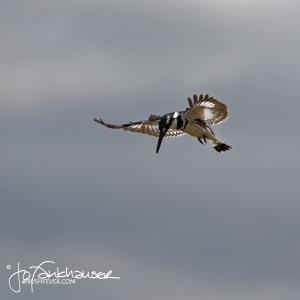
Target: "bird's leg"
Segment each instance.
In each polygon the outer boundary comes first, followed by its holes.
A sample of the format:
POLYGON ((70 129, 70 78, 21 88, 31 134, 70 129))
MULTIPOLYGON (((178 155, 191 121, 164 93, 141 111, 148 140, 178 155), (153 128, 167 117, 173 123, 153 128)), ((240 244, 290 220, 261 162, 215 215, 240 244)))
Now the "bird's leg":
POLYGON ((207 140, 205 135, 203 135, 203 139, 206 144, 207 142, 207 140))
POLYGON ((204 144, 201 138, 199 138, 201 137, 197 138, 199 142, 203 145, 204 145, 204 144))

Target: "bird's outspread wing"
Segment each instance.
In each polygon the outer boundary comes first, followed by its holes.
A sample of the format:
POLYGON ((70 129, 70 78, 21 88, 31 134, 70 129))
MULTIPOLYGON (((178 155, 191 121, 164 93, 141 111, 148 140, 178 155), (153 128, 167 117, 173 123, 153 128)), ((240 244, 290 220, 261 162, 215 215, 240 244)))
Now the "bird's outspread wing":
MULTIPOLYGON (((106 123, 100 118, 98 119, 94 118, 94 121, 109 128, 118 129, 122 129, 128 131, 139 133, 146 134, 153 136, 158 137, 160 133, 159 128, 159 124, 160 116, 152 115, 151 114, 147 120, 146 120, 135 122, 131 122, 126 124, 118 125, 110 124, 106 123)), ((169 129, 166 134, 165 136, 179 136, 185 134, 185 133, 180 130, 173 129, 169 129)))
POLYGON ((201 95, 198 97, 197 95, 193 95, 193 99, 188 96, 188 102, 190 107, 184 112, 184 116, 189 120, 201 119, 203 121, 208 125, 217 124, 225 120, 228 116, 227 106, 223 103, 216 99, 207 95, 201 95))

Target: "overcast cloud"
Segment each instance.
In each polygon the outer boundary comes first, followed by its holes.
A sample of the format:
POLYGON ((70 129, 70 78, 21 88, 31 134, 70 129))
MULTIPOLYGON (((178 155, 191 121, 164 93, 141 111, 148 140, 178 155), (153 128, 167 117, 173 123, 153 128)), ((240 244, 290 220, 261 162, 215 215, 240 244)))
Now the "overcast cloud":
POLYGON ((81 299, 85 297, 101 299, 233 299, 298 299, 300 278, 299 132, 297 123, 300 106, 298 97, 300 36, 299 3, 293 0, 197 1, 75 0, 27 1, 2 1, 0 5, 0 132, 1 136, 0 183, 2 208, 0 212, 1 252, 0 294, 2 299, 81 299), (156 138, 105 129, 92 122, 92 118, 100 115, 106 120, 114 123, 140 120, 150 115, 184 109, 187 104, 186 97, 194 93, 208 93, 223 100, 229 107, 230 119, 215 129, 216 134, 233 147, 232 151, 221 154, 187 136, 164 140, 160 153, 155 155, 156 138), (26 286, 20 296, 9 291, 7 263, 15 266, 18 260, 26 267, 50 259, 56 261, 59 266, 102 271, 111 269, 122 280, 101 282, 81 281, 75 286, 37 286, 33 295, 26 286))

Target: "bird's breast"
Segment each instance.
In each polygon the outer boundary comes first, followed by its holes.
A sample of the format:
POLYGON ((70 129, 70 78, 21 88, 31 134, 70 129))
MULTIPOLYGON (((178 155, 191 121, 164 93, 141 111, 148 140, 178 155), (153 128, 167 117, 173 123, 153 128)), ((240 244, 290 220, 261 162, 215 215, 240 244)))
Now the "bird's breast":
POLYGON ((201 138, 205 134, 206 130, 198 124, 192 123, 188 123, 184 131, 190 135, 195 137, 199 137, 201 138))

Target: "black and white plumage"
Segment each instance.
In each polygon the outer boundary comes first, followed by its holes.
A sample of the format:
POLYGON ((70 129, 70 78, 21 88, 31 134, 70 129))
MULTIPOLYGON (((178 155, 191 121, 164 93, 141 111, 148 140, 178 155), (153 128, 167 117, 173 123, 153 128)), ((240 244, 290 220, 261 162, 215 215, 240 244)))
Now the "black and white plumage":
POLYGON ((218 100, 208 95, 193 95, 193 98, 188 97, 189 106, 185 111, 173 112, 160 116, 151 114, 147 120, 146 120, 119 125, 105 123, 101 118, 97 119, 95 117, 94 121, 109 128, 118 129, 122 129, 128 131, 146 134, 158 137, 158 140, 156 152, 158 153, 163 139, 166 136, 179 136, 187 134, 197 138, 200 143, 202 143, 209 141, 216 151, 220 152, 230 150, 232 147, 224 143, 217 139, 210 126, 218 124, 226 119, 228 116, 227 106, 218 100))

